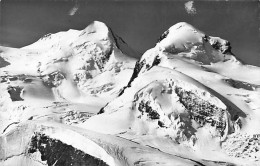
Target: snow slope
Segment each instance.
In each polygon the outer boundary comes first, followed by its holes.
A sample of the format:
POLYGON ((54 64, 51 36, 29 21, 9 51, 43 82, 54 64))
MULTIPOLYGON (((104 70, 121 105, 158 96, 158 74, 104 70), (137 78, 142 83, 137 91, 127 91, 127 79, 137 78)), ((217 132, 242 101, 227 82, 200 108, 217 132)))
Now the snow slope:
POLYGON ((218 37, 209 36, 187 23, 182 22, 174 25, 162 34, 156 46, 146 51, 137 62, 134 58, 136 53, 119 37, 114 34, 111 29, 103 23, 95 21, 81 31, 73 30, 47 35, 31 45, 19 49, 0 47, 1 74, 0 113, 0 165, 111 165, 206 165, 260 165, 260 76, 260 68, 244 64, 238 60, 232 52, 230 43, 218 37))

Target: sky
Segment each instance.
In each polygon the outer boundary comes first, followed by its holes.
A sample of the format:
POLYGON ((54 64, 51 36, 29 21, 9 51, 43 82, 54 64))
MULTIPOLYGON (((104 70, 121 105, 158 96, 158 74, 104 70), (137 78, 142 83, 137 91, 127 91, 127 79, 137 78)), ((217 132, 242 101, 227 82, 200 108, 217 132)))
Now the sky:
POLYGON ((160 35, 171 26, 179 22, 186 22, 196 27, 200 30, 211 36, 218 36, 231 42, 232 52, 240 59, 246 63, 258 66, 260 66, 260 35, 259 22, 260 2, 255 0, 241 1, 194 1, 154 0, 86 0, 62 1, 64 0, 55 1, 49 0, 45 1, 13 0, 2 0, 0 3, 0 45, 15 47, 19 48, 31 44, 47 33, 54 33, 71 29, 83 29, 94 20, 102 21, 112 28, 113 31, 120 36, 134 49, 143 54, 148 49, 154 47, 160 35))

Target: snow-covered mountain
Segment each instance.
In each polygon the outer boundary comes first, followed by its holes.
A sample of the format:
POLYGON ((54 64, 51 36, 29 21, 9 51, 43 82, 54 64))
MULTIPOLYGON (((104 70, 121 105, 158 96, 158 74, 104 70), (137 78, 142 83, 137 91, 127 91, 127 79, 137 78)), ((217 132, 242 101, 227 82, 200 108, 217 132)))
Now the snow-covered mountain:
POLYGON ((0 47, 1 67, 0 121, 0 127, 0 164, 7 165, 136 165, 260 165, 260 151, 260 68, 241 63, 232 53, 230 43, 218 37, 209 36, 187 23, 182 22, 174 25, 162 34, 154 48, 147 50, 137 62, 134 58, 137 53, 130 48, 122 39, 114 34, 111 29, 103 23, 95 21, 82 31, 73 30, 47 35, 31 45, 19 49, 0 47))
POLYGON ((81 96, 80 92, 93 96, 109 94, 109 96, 116 92, 125 84, 124 80, 127 81, 135 62, 134 57, 135 52, 128 47, 124 41, 113 33, 110 28, 103 23, 96 21, 81 31, 75 30, 70 30, 66 32, 61 32, 54 34, 50 34, 46 35, 36 42, 28 46, 18 49, 3 48, 2 56, 6 61, 11 62, 11 65, 7 66, 8 75, 15 75, 24 74, 34 76, 38 76, 42 78, 44 85, 51 88, 56 87, 54 96, 57 98, 64 98, 68 100, 72 100, 76 97, 81 96), (64 89, 65 86, 67 90, 64 89))
MULTIPOLYGON (((0 70, 1 76, 1 98, 6 99, 1 101, 3 104, 2 110, 17 110, 19 106, 25 107, 24 112, 28 111, 28 114, 22 113, 17 118, 19 119, 8 118, 12 121, 22 121, 23 117, 26 119, 36 116, 45 117, 46 111, 40 110, 51 107, 55 111, 57 106, 62 108, 65 115, 63 119, 71 114, 86 117, 81 120, 86 119, 89 115, 96 112, 109 101, 115 98, 131 77, 132 72, 136 60, 133 57, 135 53, 122 39, 114 34, 111 29, 101 22, 95 21, 81 31, 73 30, 46 35, 33 44, 19 49, 13 48, 1 47, 1 56, 4 62, 9 64, 0 70), (54 101, 58 103, 64 102, 63 106, 58 106, 52 104, 54 101), (68 109, 67 104, 72 105, 73 109, 68 109), (89 110, 85 111, 86 106, 89 110), (14 103, 13 101, 20 101, 14 103)), ((6 116, 11 115, 7 111, 6 116)))

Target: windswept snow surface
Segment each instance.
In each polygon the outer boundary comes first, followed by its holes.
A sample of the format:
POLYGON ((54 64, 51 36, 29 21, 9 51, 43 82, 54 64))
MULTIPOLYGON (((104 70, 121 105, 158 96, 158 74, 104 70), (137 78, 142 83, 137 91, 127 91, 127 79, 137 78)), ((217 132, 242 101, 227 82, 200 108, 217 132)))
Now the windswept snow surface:
POLYGON ((143 165, 147 166, 158 165, 205 165, 209 166, 222 165, 260 165, 260 68, 241 63, 232 52, 230 43, 218 37, 209 36, 185 22, 177 23, 163 33, 155 47, 146 51, 138 61, 134 57, 138 55, 130 47, 107 26, 101 22, 95 21, 83 30, 73 30, 46 35, 33 44, 19 49, 15 48, 0 47, 0 123, 0 165, 8 166, 19 165, 94 165, 114 166, 143 165))

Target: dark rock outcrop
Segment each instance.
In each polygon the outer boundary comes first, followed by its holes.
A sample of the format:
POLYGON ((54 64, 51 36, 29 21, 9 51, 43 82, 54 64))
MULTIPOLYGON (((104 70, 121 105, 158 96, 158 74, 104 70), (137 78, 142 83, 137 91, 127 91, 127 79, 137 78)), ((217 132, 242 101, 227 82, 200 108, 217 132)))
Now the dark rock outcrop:
POLYGON ((50 166, 54 165, 59 166, 72 166, 70 165, 77 166, 109 166, 105 162, 88 154, 87 154, 80 150, 76 149, 72 146, 64 143, 58 140, 50 138, 44 134, 39 133, 35 133, 35 134, 31 139, 30 149, 29 147, 28 152, 30 154, 34 153, 38 151, 41 153, 41 160, 43 161, 47 161, 47 164, 50 166))
POLYGON ((147 64, 145 59, 141 60, 138 60, 135 65, 133 74, 132 75, 127 85, 128 86, 125 86, 119 94, 120 97, 124 92, 125 89, 129 87, 131 87, 131 83, 133 82, 135 78, 137 78, 140 72, 144 67, 146 71, 147 70, 150 70, 153 66, 157 66, 161 61, 161 60, 158 55, 156 56, 155 57, 151 65, 149 64, 147 64))
POLYGON ((193 92, 187 91, 183 89, 180 87, 176 87, 175 90, 176 94, 180 97, 180 101, 184 106, 190 113, 190 118, 194 120, 200 124, 202 126, 208 123, 212 126, 215 126, 217 130, 219 130, 222 135, 223 135, 227 124, 226 123, 225 117, 224 115, 226 110, 224 110, 200 98, 195 94, 193 92))
POLYGON ((158 42, 162 41, 165 37, 166 38, 169 33, 169 30, 166 31, 159 37, 158 42))
POLYGON ((50 74, 46 75, 42 77, 43 83, 46 86, 51 88, 59 86, 62 82, 63 78, 64 80, 65 78, 64 74, 61 73, 57 71, 58 72, 54 72, 50 74))
POLYGON ((6 61, 1 57, 0 58, 0 68, 10 65, 10 63, 6 61))
POLYGON ((145 112, 147 114, 149 118, 153 120, 161 118, 160 117, 160 116, 155 109, 154 111, 153 109, 150 105, 149 101, 146 102, 142 101, 141 101, 138 107, 138 110, 141 112, 142 116, 145 112))
POLYGON ((9 94, 12 101, 23 101, 23 99, 21 97, 21 93, 23 89, 22 87, 16 86, 9 86, 8 89, 7 88, 9 94))
POLYGON ((240 89, 240 88, 245 89, 250 91, 254 91, 256 88, 260 88, 260 85, 256 85, 241 81, 230 79, 225 79, 223 80, 231 86, 235 88, 240 89))
POLYGON ((124 92, 125 89, 131 86, 131 84, 135 78, 136 78, 143 67, 145 65, 146 61, 145 60, 139 61, 141 60, 138 60, 135 65, 133 73, 127 85, 127 86, 124 87, 119 94, 120 97, 124 92))

